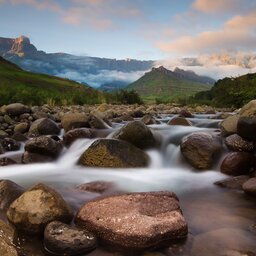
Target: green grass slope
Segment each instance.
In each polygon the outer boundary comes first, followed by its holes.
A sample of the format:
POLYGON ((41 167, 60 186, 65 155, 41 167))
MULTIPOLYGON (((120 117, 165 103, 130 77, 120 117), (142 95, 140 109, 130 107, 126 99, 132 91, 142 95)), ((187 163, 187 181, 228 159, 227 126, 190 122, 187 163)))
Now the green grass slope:
POLYGON ((35 105, 41 105, 46 103, 59 104, 91 104, 100 102, 103 94, 89 87, 67 79, 64 79, 42 74, 28 72, 23 70, 16 65, 0 57, 0 105, 7 104, 11 102, 18 102, 35 105))
POLYGON ((177 98, 189 96, 201 91, 210 90, 211 86, 203 83, 192 81, 187 80, 182 78, 176 77, 164 72, 160 72, 157 70, 152 70, 136 81, 128 86, 126 89, 130 90, 134 90, 141 96, 144 101, 148 102, 152 102, 156 100, 167 101, 172 101, 177 99, 177 98))
POLYGON ((225 78, 221 80, 217 81, 210 91, 201 92, 190 98, 190 102, 200 104, 208 104, 213 105, 219 107, 234 107, 238 108, 242 106, 251 100, 256 99, 256 73, 252 73, 254 74, 249 74, 245 75, 235 78, 225 78))

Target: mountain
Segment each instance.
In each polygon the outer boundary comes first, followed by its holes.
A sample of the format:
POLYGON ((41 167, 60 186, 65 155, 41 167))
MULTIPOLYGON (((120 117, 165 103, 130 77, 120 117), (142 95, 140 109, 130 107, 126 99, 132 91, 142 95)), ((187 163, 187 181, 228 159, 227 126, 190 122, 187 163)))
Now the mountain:
POLYGON ((27 104, 40 105, 49 102, 59 104, 73 104, 98 103, 103 94, 90 87, 70 80, 55 77, 43 74, 32 73, 21 69, 20 67, 0 57, 0 105, 8 104, 11 102, 21 102, 27 104))
POLYGON ((198 92, 211 89, 212 86, 215 81, 209 77, 199 76, 191 71, 187 71, 177 68, 173 72, 161 66, 157 68, 153 68, 150 72, 145 73, 142 77, 127 87, 125 87, 129 90, 133 90, 137 91, 142 98, 147 101, 152 101, 156 99, 167 100, 172 100, 178 97, 190 96, 198 92))
POLYGON ((0 56, 18 65, 28 71, 47 74, 71 79, 81 83, 87 83, 94 87, 98 87, 101 85, 106 83, 119 82, 128 84, 137 79, 146 71, 152 68, 154 63, 153 61, 142 61, 130 59, 121 60, 83 56, 79 56, 63 53, 52 53, 50 54, 43 51, 40 51, 31 43, 29 38, 25 36, 20 37, 15 39, 11 38, 0 38, 0 56))
POLYGON ((190 99, 191 103, 208 104, 213 105, 219 107, 233 107, 238 108, 244 105, 251 100, 256 99, 256 73, 251 73, 245 75, 234 78, 233 77, 229 78, 225 78, 217 81, 211 89, 212 90, 200 92, 196 94, 190 99))

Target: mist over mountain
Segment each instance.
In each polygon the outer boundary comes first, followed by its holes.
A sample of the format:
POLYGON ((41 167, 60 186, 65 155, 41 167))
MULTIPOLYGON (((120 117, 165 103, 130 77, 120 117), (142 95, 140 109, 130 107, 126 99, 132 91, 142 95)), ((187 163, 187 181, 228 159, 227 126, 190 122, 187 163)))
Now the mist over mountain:
POLYGON ((83 83, 87 83, 94 87, 98 87, 103 84, 107 83, 116 82, 124 83, 128 84, 137 79, 153 66, 154 62, 152 61, 142 61, 130 59, 121 60, 113 59, 84 56, 79 56, 63 53, 47 53, 43 51, 38 51, 36 47, 31 43, 28 37, 22 36, 16 39, 10 38, 0 38, 0 56, 19 65, 24 69, 29 71, 43 73, 71 79, 83 83))

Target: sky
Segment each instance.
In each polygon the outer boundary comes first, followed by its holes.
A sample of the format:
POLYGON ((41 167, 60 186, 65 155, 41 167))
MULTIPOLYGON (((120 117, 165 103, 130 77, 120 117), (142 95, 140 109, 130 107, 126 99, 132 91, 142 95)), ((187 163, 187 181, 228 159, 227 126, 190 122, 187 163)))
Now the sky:
POLYGON ((228 52, 256 52, 256 0, 0 0, 0 37, 9 37, 13 38, 22 35, 28 36, 36 47, 47 52, 63 52, 75 54, 122 59, 127 58, 159 60, 174 57, 186 57, 228 52))

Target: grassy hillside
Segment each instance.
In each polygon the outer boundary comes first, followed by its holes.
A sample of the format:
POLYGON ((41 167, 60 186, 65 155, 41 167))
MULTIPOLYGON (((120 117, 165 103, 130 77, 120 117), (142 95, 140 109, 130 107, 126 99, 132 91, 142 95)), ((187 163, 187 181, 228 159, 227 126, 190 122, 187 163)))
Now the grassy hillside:
POLYGON ((149 102, 154 102, 155 100, 166 101, 172 101, 180 97, 190 96, 198 92, 208 90, 212 87, 210 85, 184 79, 178 78, 180 77, 175 77, 166 72, 161 72, 156 69, 147 73, 142 77, 133 83, 129 85, 126 89, 131 90, 135 90, 141 96, 144 101, 149 102))
POLYGON ((88 104, 99 103, 103 95, 99 92, 87 86, 69 80, 46 75, 28 72, 23 70, 14 64, 0 57, 0 105, 7 104, 11 102, 20 102, 28 104, 40 105, 49 102, 57 104, 88 104))
POLYGON ((234 107, 238 108, 242 106, 251 100, 256 98, 256 73, 250 74, 245 75, 235 78, 225 78, 221 80, 217 81, 210 91, 201 92, 197 94, 193 97, 191 97, 190 102, 193 103, 205 104, 209 104, 220 107, 234 107))

